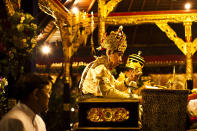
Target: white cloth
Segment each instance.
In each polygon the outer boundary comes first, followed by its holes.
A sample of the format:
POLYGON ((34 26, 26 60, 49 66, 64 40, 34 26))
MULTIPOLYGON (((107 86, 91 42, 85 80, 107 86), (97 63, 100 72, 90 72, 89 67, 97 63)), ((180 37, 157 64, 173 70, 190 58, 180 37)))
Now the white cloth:
POLYGON ((0 131, 46 131, 46 127, 44 122, 41 117, 33 112, 29 107, 24 104, 20 103, 19 103, 5 115, 0 122, 0 131))
POLYGON ((188 112, 189 112, 191 116, 197 117, 197 99, 192 99, 194 100, 190 100, 187 106, 188 112))
POLYGON ((120 82, 116 80, 107 67, 108 65, 107 57, 106 56, 102 56, 102 57, 97 58, 93 63, 91 67, 87 70, 88 64, 84 71, 82 75, 82 79, 86 71, 87 71, 87 74, 84 80, 81 80, 80 85, 81 89, 84 94, 92 94, 95 96, 114 97, 125 98, 129 98, 130 96, 130 95, 115 88, 119 87, 124 86, 124 82, 120 82), (84 84, 81 86, 82 82, 84 84))

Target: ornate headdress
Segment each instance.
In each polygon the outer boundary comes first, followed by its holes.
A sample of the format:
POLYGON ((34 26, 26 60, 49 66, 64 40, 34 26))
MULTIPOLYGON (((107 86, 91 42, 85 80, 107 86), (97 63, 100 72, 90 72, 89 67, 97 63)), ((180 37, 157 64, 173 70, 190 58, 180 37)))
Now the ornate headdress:
POLYGON ((127 60, 126 67, 134 69, 137 69, 139 73, 142 73, 142 69, 144 66, 145 61, 143 57, 139 56, 141 55, 141 51, 139 51, 138 54, 133 54, 129 55, 129 56, 127 60))
POLYGON ((106 49, 116 51, 120 51, 124 53, 125 49, 126 51, 127 45, 126 36, 123 31, 123 26, 120 26, 118 30, 116 31, 111 31, 109 35, 107 37, 106 33, 101 42, 101 47, 97 48, 98 50, 102 50, 106 49))

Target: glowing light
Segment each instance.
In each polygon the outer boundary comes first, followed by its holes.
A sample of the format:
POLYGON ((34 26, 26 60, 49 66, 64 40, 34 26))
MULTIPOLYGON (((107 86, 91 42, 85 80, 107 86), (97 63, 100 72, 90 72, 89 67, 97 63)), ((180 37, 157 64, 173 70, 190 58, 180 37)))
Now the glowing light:
POLYGON ((42 48, 42 53, 45 54, 49 54, 51 50, 49 46, 47 45, 46 45, 42 46, 41 50, 42 48))
POLYGON ((72 11, 74 14, 78 14, 79 13, 79 9, 76 7, 74 7, 73 6, 72 11))
POLYGON ((191 8, 191 4, 190 3, 186 3, 185 5, 185 9, 189 10, 191 8))
POLYGON ((75 108, 71 108, 71 111, 74 112, 75 110, 75 108))

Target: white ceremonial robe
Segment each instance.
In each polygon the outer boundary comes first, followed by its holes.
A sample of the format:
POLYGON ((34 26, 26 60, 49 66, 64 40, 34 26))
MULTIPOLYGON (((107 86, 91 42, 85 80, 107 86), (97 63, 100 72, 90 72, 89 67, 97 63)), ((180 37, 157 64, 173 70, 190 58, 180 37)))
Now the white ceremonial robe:
POLYGON ((124 83, 125 82, 120 82, 116 80, 107 67, 108 65, 107 57, 105 56, 101 56, 103 57, 98 57, 88 69, 88 64, 84 71, 82 75, 82 79, 79 87, 83 89, 80 90, 84 93, 82 94, 92 94, 95 96, 111 97, 122 98, 130 98, 130 94, 123 92, 117 89, 125 86, 124 83), (86 75, 83 80, 83 76, 85 73, 86 75))

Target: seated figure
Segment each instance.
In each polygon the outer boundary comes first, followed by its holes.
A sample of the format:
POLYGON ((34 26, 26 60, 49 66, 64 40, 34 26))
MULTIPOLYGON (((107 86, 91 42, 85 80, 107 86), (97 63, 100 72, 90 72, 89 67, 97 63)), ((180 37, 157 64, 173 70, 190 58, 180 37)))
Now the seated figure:
POLYGON ((141 53, 139 50, 138 54, 134 54, 130 55, 129 56, 127 60, 127 62, 125 66, 124 71, 120 73, 118 78, 117 80, 121 82, 123 81, 125 84, 126 88, 124 88, 124 86, 120 88, 119 89, 119 90, 131 93, 131 92, 133 93, 137 93, 137 95, 140 91, 137 83, 138 83, 139 80, 142 74, 142 69, 144 66, 145 61, 143 57, 139 56, 141 55, 141 53), (130 79, 130 83, 132 84, 128 85, 127 86, 126 79, 130 79))
POLYGON ((118 90, 118 87, 122 87, 125 86, 125 82, 128 86, 129 85, 131 84, 130 79, 126 79, 125 81, 121 82, 117 81, 111 73, 110 71, 120 64, 122 61, 122 57, 127 46, 126 35, 122 32, 123 27, 121 25, 117 31, 113 31, 107 36, 106 34, 103 38, 101 42, 101 47, 97 48, 99 50, 105 50, 105 54, 101 56, 96 58, 96 60, 88 64, 84 70, 82 74, 81 80, 79 86, 79 88, 82 93, 82 95, 90 95, 98 97, 107 97, 126 98, 130 98, 130 94, 122 91, 118 90))

